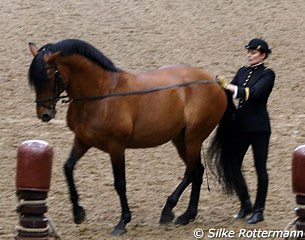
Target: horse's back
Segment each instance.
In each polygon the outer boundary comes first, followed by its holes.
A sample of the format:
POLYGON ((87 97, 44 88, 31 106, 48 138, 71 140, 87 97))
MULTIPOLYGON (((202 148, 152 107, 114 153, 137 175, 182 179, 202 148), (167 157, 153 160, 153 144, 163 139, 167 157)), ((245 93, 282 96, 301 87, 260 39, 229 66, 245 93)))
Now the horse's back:
MULTIPOLYGON (((170 98, 170 95, 175 95, 183 105, 184 111, 193 111, 200 115, 200 112, 208 111, 212 114, 219 111, 221 116, 226 108, 226 96, 223 90, 216 82, 214 77, 209 73, 203 70, 187 65, 170 65, 158 69, 154 71, 143 73, 138 75, 139 82, 147 87, 153 87, 164 86, 174 84, 193 82, 190 85, 182 87, 177 87, 164 92, 160 91, 160 93, 157 97, 160 101, 162 97, 167 99, 167 102, 176 98, 170 98)), ((173 102, 171 106, 175 106, 173 102)), ((148 97, 154 97, 153 95, 148 97)))
POLYGON ((163 66, 155 70, 150 71, 137 74, 137 79, 141 81, 147 81, 151 84, 154 85, 162 83, 165 84, 184 82, 190 81, 203 80, 210 80, 214 79, 212 75, 207 72, 200 69, 188 65, 180 64, 177 64, 173 65, 163 66))

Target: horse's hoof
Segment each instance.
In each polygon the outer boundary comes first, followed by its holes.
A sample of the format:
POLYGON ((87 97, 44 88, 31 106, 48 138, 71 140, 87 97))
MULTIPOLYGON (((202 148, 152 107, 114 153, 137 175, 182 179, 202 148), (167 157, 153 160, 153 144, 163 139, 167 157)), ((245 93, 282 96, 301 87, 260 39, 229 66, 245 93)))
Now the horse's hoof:
POLYGON ((74 222, 75 224, 79 224, 83 223, 85 219, 85 215, 86 215, 84 210, 83 207, 79 207, 77 210, 77 211, 74 212, 74 222))
POLYGON ((196 218, 187 214, 182 214, 184 215, 179 216, 174 223, 178 225, 186 225, 190 222, 194 221, 195 219, 196 218))
POLYGON ((111 235, 116 236, 120 236, 126 233, 128 231, 125 229, 120 229, 114 228, 111 234, 111 235))
POLYGON ((167 224, 171 222, 173 221, 171 220, 173 220, 175 216, 174 217, 174 213, 170 212, 169 214, 162 214, 159 222, 161 224, 167 224))

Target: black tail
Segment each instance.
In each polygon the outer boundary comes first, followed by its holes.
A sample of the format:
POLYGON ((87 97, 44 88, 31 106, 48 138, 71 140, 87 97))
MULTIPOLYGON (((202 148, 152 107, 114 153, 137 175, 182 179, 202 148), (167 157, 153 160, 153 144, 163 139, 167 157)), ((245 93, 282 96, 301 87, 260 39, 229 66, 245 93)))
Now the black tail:
POLYGON ((228 194, 232 194, 238 187, 238 182, 243 181, 240 176, 241 173, 235 161, 237 145, 239 140, 235 118, 236 114, 236 108, 233 102, 232 98, 232 94, 226 91, 227 97, 227 107, 225 112, 220 122, 219 123, 214 136, 207 151, 208 163, 211 170, 216 176, 224 191, 228 194))

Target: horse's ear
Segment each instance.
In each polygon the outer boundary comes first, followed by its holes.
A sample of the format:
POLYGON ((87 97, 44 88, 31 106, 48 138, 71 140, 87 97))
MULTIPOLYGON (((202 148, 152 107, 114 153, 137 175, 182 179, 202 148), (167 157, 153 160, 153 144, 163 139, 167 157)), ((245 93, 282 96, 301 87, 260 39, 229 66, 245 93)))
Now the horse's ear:
POLYGON ((50 54, 45 54, 44 57, 45 62, 51 62, 55 61, 55 60, 59 55, 60 57, 60 51, 57 51, 57 52, 50 54))
POLYGON ((39 50, 37 46, 33 43, 29 43, 29 47, 31 52, 34 57, 38 54, 38 50, 39 50))

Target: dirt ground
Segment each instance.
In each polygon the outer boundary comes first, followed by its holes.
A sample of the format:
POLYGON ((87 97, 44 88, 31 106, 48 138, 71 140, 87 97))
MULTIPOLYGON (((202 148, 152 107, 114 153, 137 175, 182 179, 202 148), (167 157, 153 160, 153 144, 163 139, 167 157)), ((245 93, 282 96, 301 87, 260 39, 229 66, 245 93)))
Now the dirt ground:
MULTIPOLYGON (((18 219, 16 212, 15 181, 16 156, 17 148, 23 141, 31 139, 43 139, 53 146, 55 155, 53 163, 52 184, 48 200, 49 209, 47 216, 53 220, 57 229, 65 240, 80 239, 195 239, 193 233, 196 228, 201 228, 205 231, 222 228, 237 231, 241 229, 282 230, 295 216, 295 196, 292 192, 291 181, 291 159, 294 149, 305 142, 304 78, 305 72, 304 43, 305 35, 304 0, 259 0, 255 1, 237 0, 188 0, 167 1, 159 0, 105 0, 61 1, 1 0, 0 5, 0 79, 1 87, 0 112, 0 240, 13 239, 18 219), (49 123, 42 123, 35 117, 34 93, 28 86, 27 73, 32 57, 28 49, 28 42, 33 42, 40 46, 49 42, 53 42, 67 38, 81 38, 96 46, 120 68, 133 72, 138 72, 176 63, 186 63, 206 70, 212 73, 232 77, 237 69, 246 62, 244 46, 252 37, 264 37, 274 50, 266 64, 276 72, 276 83, 269 102, 269 110, 272 122, 272 133, 268 166, 270 178, 270 185, 265 214, 265 221, 253 226, 231 219, 239 206, 236 197, 227 197, 220 190, 215 181, 210 177, 211 192, 207 191, 206 174, 202 188, 198 218, 187 226, 158 226, 159 216, 166 199, 180 181, 184 171, 184 166, 172 145, 168 144, 152 149, 127 150, 127 183, 129 201, 133 216, 132 222, 128 225, 128 232, 123 236, 115 238, 109 234, 119 218, 120 212, 119 200, 113 187, 113 179, 108 155, 96 150, 90 150, 77 166, 75 176, 83 205, 87 212, 87 220, 79 227, 72 222, 71 207, 62 168, 70 150, 73 135, 66 126, 65 117, 67 105, 59 103, 57 117, 49 123)), ((255 195, 256 185, 252 156, 248 153, 244 169, 253 200, 255 195)), ((189 191, 185 192, 175 210, 177 216, 185 211, 189 198, 189 191)))

